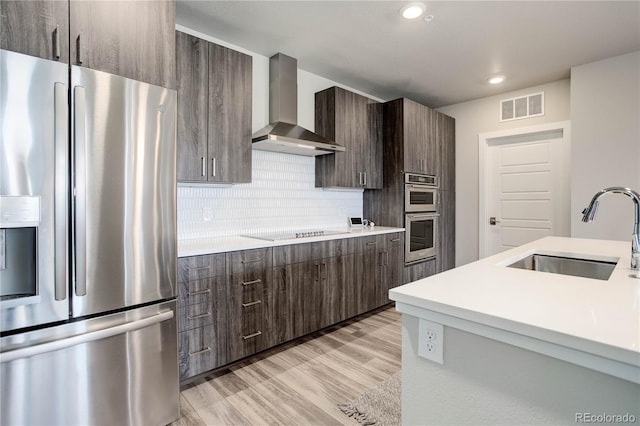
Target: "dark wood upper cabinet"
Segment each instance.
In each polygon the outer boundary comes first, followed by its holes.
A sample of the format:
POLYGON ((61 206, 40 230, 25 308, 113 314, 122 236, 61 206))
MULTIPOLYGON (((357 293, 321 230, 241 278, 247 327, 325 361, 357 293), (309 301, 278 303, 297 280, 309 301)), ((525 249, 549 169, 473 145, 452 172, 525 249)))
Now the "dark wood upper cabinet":
POLYGON ((316 157, 316 187, 338 187, 376 189, 382 188, 383 181, 382 170, 382 104, 376 101, 338 87, 332 87, 315 94, 315 132, 345 147, 346 151, 316 157))
POLYGON ((436 137, 440 159, 440 190, 455 191, 455 119, 439 112, 434 112, 437 118, 436 137))
POLYGON ((176 86, 178 93, 177 135, 178 146, 177 153, 177 180, 207 182, 206 166, 207 158, 208 88, 208 42, 184 33, 176 31, 176 86))
POLYGON ((68 16, 69 4, 65 1, 9 1, 1 0, 0 5, 0 48, 46 59, 55 60, 65 63, 69 63, 69 21, 68 16))
POLYGON ((175 88, 175 3, 171 1, 70 1, 70 60, 71 64, 106 72, 168 88, 175 88))
POLYGON ((252 60, 250 56, 225 47, 209 43, 209 118, 208 151, 213 170, 209 175, 208 181, 222 182, 247 183, 251 181, 252 74, 252 60))
POLYGON ((419 173, 440 176, 442 169, 440 151, 440 142, 437 135, 438 116, 442 114, 409 99, 401 98, 385 104, 384 121, 385 149, 396 150, 394 157, 398 163, 396 167, 402 173, 419 173))
POLYGON ((175 88, 175 2, 169 1, 4 1, 0 1, 0 48, 102 71, 168 88, 175 88))
POLYGON ((252 58, 242 53, 206 41, 190 35, 175 31, 178 102, 178 129, 177 176, 179 181, 190 182, 235 183, 248 183, 251 179, 252 58))

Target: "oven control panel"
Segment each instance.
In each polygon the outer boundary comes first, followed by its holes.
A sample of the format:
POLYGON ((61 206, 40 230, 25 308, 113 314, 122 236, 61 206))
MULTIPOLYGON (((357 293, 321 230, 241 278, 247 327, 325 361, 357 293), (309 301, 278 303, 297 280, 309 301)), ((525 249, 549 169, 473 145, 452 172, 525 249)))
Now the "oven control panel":
POLYGON ((405 184, 416 184, 437 187, 439 186, 438 177, 431 175, 425 175, 409 173, 405 173, 405 184))

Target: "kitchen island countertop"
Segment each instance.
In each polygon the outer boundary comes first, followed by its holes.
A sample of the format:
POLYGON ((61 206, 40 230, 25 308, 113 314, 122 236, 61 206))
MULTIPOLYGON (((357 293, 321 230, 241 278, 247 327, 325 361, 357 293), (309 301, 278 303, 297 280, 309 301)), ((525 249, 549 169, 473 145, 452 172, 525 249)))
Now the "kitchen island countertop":
POLYGON ((300 238, 284 239, 275 241, 271 241, 241 236, 234 236, 196 239, 182 240, 178 240, 178 257, 184 257, 227 252, 235 251, 305 243, 338 239, 351 238, 399 232, 404 232, 404 228, 400 228, 379 226, 372 228, 367 227, 360 229, 336 228, 330 228, 325 230, 342 232, 344 233, 337 234, 300 238))
MULTIPOLYGON (((577 356, 596 357, 626 364, 634 376, 640 369, 640 279, 633 278, 630 266, 630 243, 625 241, 611 241, 556 237, 547 237, 443 273, 395 288, 390 291, 390 298, 396 301, 398 311, 413 314, 425 312, 487 327, 512 336, 523 336, 571 350, 577 356), (560 253, 570 257, 583 257, 619 259, 608 281, 505 267, 509 264, 533 252, 549 252, 560 253)), ((639 376, 632 381, 640 380, 639 376)))

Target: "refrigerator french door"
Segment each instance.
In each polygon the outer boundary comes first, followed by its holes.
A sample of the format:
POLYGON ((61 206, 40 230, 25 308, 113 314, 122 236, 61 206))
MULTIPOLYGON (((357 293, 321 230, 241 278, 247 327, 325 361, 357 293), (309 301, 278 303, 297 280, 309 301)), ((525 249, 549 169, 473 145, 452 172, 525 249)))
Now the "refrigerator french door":
POLYGON ((20 276, 19 271, 33 271, 36 279, 18 279, 8 286, 3 278, 0 284, 0 312, 2 316, 0 347, 0 425, 83 424, 167 424, 179 416, 176 317, 176 253, 175 182, 176 92, 171 90, 88 69, 66 65, 1 50, 2 178, 0 198, 1 226, 0 274, 20 276), (17 256, 26 253, 32 261, 16 262, 17 256), (15 240, 26 240, 29 244, 16 244, 15 240))
POLYGON ((68 110, 68 67, 64 64, 34 58, 0 49, 0 301, 0 333, 65 320, 69 317, 67 256, 68 248, 68 110))

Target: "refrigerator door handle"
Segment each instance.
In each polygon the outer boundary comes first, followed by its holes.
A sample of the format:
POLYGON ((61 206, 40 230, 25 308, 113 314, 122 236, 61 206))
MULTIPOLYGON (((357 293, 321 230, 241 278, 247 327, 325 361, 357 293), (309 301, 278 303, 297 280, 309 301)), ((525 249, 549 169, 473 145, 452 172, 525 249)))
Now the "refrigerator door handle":
POLYGON ((87 291, 86 284, 86 163, 85 155, 86 149, 86 99, 85 88, 77 85, 74 89, 74 129, 75 161, 74 191, 75 205, 75 274, 75 294, 78 296, 85 296, 87 291))
POLYGON ((105 328, 78 335, 64 339, 52 341, 41 344, 18 349, 0 354, 0 363, 10 362, 18 359, 30 357, 90 342, 108 338, 116 335, 123 334, 144 328, 173 318, 174 314, 173 309, 153 316, 125 323, 117 326, 105 328))
POLYGON ((68 137, 68 109, 67 100, 68 92, 66 84, 56 82, 54 86, 54 125, 55 179, 54 189, 55 193, 54 204, 55 254, 55 282, 54 286, 55 300, 63 300, 67 298, 68 267, 66 262, 68 250, 68 234, 67 230, 68 204, 67 196, 68 192, 67 176, 68 166, 68 147, 67 143, 68 137))

